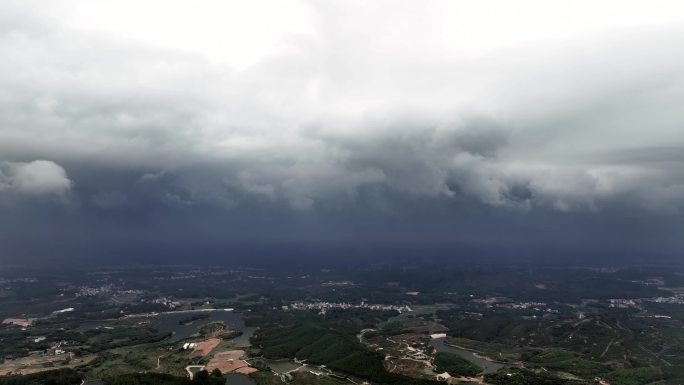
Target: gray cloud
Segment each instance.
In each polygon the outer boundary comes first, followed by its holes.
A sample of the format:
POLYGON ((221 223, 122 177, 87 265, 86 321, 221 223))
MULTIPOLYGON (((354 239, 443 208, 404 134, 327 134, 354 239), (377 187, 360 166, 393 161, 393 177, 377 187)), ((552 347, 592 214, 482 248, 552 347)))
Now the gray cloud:
POLYGON ((103 209, 120 208, 126 206, 126 198, 124 194, 118 191, 103 191, 98 193, 92 197, 92 203, 96 206, 103 209))
MULTIPOLYGON (((649 30, 618 30, 605 35, 525 43, 478 55, 450 51, 408 18, 415 6, 403 7, 390 17, 370 7, 360 19, 357 7, 311 4, 316 35, 289 37, 286 48, 241 71, 194 54, 149 46, 97 32, 76 30, 48 17, 35 16, 16 3, 0 7, 0 13, 13 15, 0 34, 0 108, 0 153, 6 161, 0 168, 0 194, 73 195, 69 216, 110 215, 114 222, 126 216, 157 227, 161 218, 193 212, 211 224, 223 222, 212 215, 224 215, 237 222, 245 218, 259 218, 285 229, 293 220, 355 223, 365 221, 381 228, 398 217, 435 210, 432 220, 439 222, 442 215, 467 217, 455 227, 464 228, 469 210, 550 224, 562 223, 566 215, 582 215, 599 221, 625 210, 652 218, 681 217, 684 209, 684 120, 683 33, 678 25, 649 30), (409 29, 399 34, 396 24, 409 29)), ((417 12, 418 21, 432 16, 417 12)))
MULTIPOLYGON (((555 48, 542 45, 529 57, 508 54, 480 59, 492 69, 478 70, 481 63, 465 66, 456 59, 432 60, 418 67, 408 59, 386 67, 387 61, 366 62, 377 53, 360 49, 354 44, 359 37, 326 27, 317 40, 294 45, 294 52, 273 57, 239 74, 213 67, 199 57, 143 47, 97 35, 83 36, 77 31, 28 21, 4 33, 0 44, 9 59, 2 64, 2 84, 7 93, 1 102, 2 151, 16 157, 38 156, 61 160, 93 162, 93 166, 153 169, 185 169, 202 162, 216 174, 174 178, 189 202, 206 201, 228 209, 240 203, 240 195, 287 203, 295 209, 311 209, 324 200, 354 200, 363 189, 373 185, 421 196, 453 196, 461 193, 496 207, 532 208, 543 205, 561 210, 594 210, 611 197, 628 198, 648 209, 658 205, 652 196, 662 197, 662 207, 682 207, 674 192, 681 187, 682 175, 656 162, 643 162, 641 156, 650 148, 682 142, 677 124, 682 118, 677 102, 684 99, 676 64, 684 64, 681 55, 669 55, 666 66, 661 59, 674 42, 670 30, 627 45, 620 38, 600 42, 604 49, 599 56, 583 49, 581 42, 563 50, 559 60, 555 48), (502 81, 485 83, 490 90, 483 92, 470 78, 483 80, 491 70, 507 72, 502 81), (336 64, 312 65, 344 54, 349 66, 361 65, 357 72, 336 64), (624 65, 634 55, 631 51, 649 49, 650 58, 624 65), (468 100, 470 113, 455 99, 467 98, 470 92, 483 100, 468 100), (333 53, 324 49, 334 42, 342 51, 333 53), (319 90, 310 96, 300 91, 316 86, 319 90), (651 48, 650 39, 662 41, 658 48, 651 48), (483 113, 494 105, 501 113, 483 113), (520 200, 520 186, 525 186, 525 199, 520 200), (380 104, 366 100, 386 97, 380 104), (536 65, 541 59, 547 66, 536 65)), ((164 171, 143 172, 139 183, 152 182, 165 176, 164 171)), ((182 193, 164 190, 158 198, 171 202, 182 193)), ((102 203, 99 195, 91 200, 102 203)))

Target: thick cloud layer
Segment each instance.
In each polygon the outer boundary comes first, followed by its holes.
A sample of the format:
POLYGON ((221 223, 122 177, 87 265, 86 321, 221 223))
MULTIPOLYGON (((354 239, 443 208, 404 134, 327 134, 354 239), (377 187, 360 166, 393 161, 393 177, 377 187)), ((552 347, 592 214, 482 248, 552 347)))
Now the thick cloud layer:
MULTIPOLYGON (((455 9, 448 3, 392 2, 393 7, 344 2, 306 3, 310 27, 282 37, 279 47, 249 65, 234 66, 211 56, 212 52, 192 52, 125 37, 106 29, 82 29, 81 24, 65 22, 79 2, 58 3, 51 9, 36 8, 25 2, 7 2, 0 11, 0 147, 0 186, 7 255, 23 251, 29 235, 41 234, 52 242, 116 241, 152 243, 168 241, 168 237, 193 242, 334 240, 343 243, 361 239, 390 243, 395 239, 425 241, 536 245, 542 253, 549 245, 585 244, 594 249, 619 248, 615 243, 626 234, 635 236, 624 249, 638 243, 676 255, 683 245, 668 229, 684 224, 684 75, 684 25, 678 20, 649 20, 670 14, 664 1, 639 18, 613 21, 612 29, 597 29, 605 23, 586 23, 586 29, 571 33, 534 19, 541 33, 528 38, 524 27, 510 23, 495 34, 497 18, 463 29, 450 30, 449 17, 475 10, 455 9), (546 29, 557 34, 547 39, 537 39, 546 29), (63 227, 61 233, 48 230, 58 221, 63 227), (482 48, 462 36, 469 31, 482 48), (21 217, 22 229, 11 227, 21 217)), ((626 5, 627 14, 639 15, 639 9, 626 5)))

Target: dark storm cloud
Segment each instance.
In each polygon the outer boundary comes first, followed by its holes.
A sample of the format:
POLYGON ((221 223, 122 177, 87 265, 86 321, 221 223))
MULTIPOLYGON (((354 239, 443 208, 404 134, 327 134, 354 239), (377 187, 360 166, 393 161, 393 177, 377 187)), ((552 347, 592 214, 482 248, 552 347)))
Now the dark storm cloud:
MULTIPOLYGON (((626 248, 636 244, 678 250, 682 243, 666 229, 681 225, 684 206, 684 109, 684 54, 680 27, 573 41, 557 46, 555 42, 543 42, 473 58, 449 55, 423 47, 384 46, 388 27, 376 19, 356 21, 364 27, 351 32, 340 20, 333 22, 331 8, 314 6, 319 34, 294 40, 288 50, 271 55, 243 71, 211 63, 199 55, 152 47, 100 33, 86 33, 61 25, 51 17, 37 17, 19 3, 4 6, 14 20, 0 31, 0 122, 0 205, 5 251, 20 252, 35 238, 51 243, 93 241, 144 243, 298 241, 329 240, 342 243, 407 241, 538 245, 544 251, 577 243, 610 250, 627 234, 626 248)), ((338 16, 352 20, 354 13, 338 16)))

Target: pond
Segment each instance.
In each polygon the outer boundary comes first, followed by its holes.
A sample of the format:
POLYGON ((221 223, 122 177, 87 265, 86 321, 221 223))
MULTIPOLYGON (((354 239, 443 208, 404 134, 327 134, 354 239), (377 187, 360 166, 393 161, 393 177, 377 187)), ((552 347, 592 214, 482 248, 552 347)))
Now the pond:
POLYGON ((291 361, 287 360, 271 360, 267 359, 263 361, 267 364, 266 365, 270 367, 273 372, 280 374, 286 373, 300 367, 300 364, 296 364, 291 361))

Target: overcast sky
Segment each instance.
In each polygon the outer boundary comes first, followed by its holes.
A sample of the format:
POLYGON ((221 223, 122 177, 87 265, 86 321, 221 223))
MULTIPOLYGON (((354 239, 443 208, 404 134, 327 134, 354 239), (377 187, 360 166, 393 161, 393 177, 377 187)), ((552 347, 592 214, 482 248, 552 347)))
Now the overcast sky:
POLYGON ((258 245, 271 254, 279 251, 262 245, 333 245, 372 254, 377 247, 405 245, 419 255, 428 245, 446 258, 468 254, 542 255, 558 259, 579 255, 682 256, 684 244, 684 7, 679 1, 284 1, 228 1, 124 0, 42 1, 10 0, 0 2, 0 259, 37 258, 93 258, 112 254, 164 256, 184 253, 226 255, 258 245))

